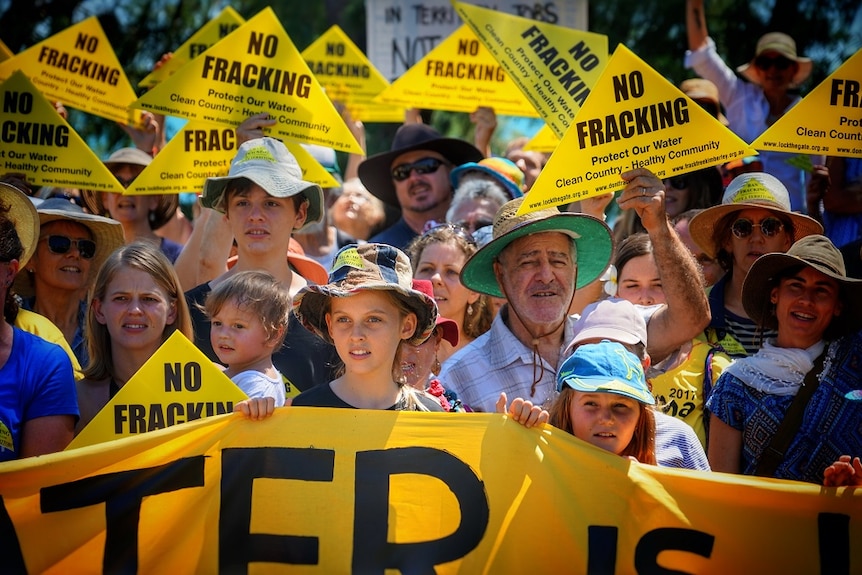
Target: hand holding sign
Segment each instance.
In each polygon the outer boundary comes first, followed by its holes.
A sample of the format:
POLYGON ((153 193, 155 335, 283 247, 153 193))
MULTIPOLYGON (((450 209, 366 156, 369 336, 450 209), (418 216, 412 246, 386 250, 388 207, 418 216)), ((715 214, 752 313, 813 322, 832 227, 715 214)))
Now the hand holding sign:
POLYGON ((639 168, 621 173, 621 178, 627 183, 617 202, 622 209, 635 209, 644 227, 648 231, 654 230, 658 225, 667 224, 667 217, 665 209, 665 192, 663 182, 649 170, 645 168, 639 168))

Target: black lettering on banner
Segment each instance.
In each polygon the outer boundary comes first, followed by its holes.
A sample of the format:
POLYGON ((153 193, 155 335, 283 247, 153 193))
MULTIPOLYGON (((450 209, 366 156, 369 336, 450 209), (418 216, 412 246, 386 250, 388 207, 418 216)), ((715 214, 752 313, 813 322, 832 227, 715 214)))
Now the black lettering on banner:
MULTIPOLYGON (((40 493, 41 513, 66 511, 105 503, 106 537, 103 564, 103 573, 136 573, 138 569, 138 533, 142 498, 194 487, 203 487, 205 457, 201 455, 178 460, 156 467, 124 471, 106 474, 43 488, 40 493)), ((3 554, 4 570, 7 557, 3 554)))
POLYGON ((331 55, 342 56, 342 58, 345 54, 345 47, 343 43, 326 43, 326 55, 331 56, 331 55))
POLYGON ((0 557, 2 557, 2 572, 11 575, 27 575, 27 570, 20 544, 14 525, 9 516, 2 496, 0 496, 0 557))
POLYGON ((711 557, 715 537, 705 532, 690 529, 678 528, 659 528, 646 533, 637 543, 634 560, 636 572, 640 575, 668 575, 682 573, 677 571, 663 568, 658 563, 658 557, 661 552, 670 550, 688 552, 707 558, 711 557))
POLYGON ((250 54, 260 55, 262 48, 264 57, 272 58, 276 55, 278 46, 278 38, 274 35, 266 35, 252 31, 250 37, 248 52, 250 54))
POLYGON ((836 79, 832 79, 830 94, 830 106, 855 107, 862 107, 862 98, 860 98, 860 94, 862 86, 859 81, 853 80, 836 79), (839 94, 842 98, 839 104, 839 94))
MULTIPOLYGON (((228 448, 222 450, 222 466, 219 526, 219 572, 247 574, 249 562, 262 562, 301 565, 315 565, 319 563, 319 542, 317 537, 296 535, 277 535, 250 532, 254 479, 259 478, 286 479, 329 482, 333 481, 334 459, 334 450, 306 448, 228 448)), ((354 529, 363 529, 358 524, 354 529)))
POLYGON ((850 534, 849 530, 850 516, 845 514, 825 513, 818 513, 818 535, 820 566, 820 573, 834 575, 850 575, 850 534))
POLYGON ((206 151, 226 151, 235 149, 235 131, 231 128, 214 128, 210 129, 203 129, 187 130, 183 132, 184 144, 184 148, 186 152, 193 151, 199 152, 206 151))
POLYGON ((484 484, 470 467, 458 458, 442 450, 425 447, 407 447, 359 452, 356 456, 354 531, 352 571, 356 573, 378 573, 382 575, 386 569, 397 569, 404 573, 434 573, 434 565, 449 562, 464 556, 479 544, 487 528, 489 516, 489 507, 484 484), (459 504, 461 521, 452 534, 436 540, 413 543, 390 543, 387 539, 389 527, 389 478, 397 474, 414 474, 427 475, 439 479, 451 490, 459 504))
POLYGON ((33 97, 32 93, 26 92, 21 93, 8 91, 4 92, 3 111, 5 113, 13 113, 30 114, 32 111, 33 101, 33 97))
POLYGON ((79 33, 76 39, 75 44, 75 48, 84 50, 90 53, 94 53, 98 46, 98 39, 94 36, 88 36, 87 34, 79 33))
POLYGON ((616 555, 618 535, 618 528, 613 526, 596 526, 590 525, 588 528, 588 552, 586 573, 593 575, 615 575, 616 571, 616 555))
POLYGON ((182 374, 180 371, 181 365, 178 361, 172 364, 168 363, 164 363, 165 375, 164 379, 165 387, 165 392, 180 391, 184 388, 188 391, 194 392, 201 389, 202 379, 201 366, 196 362, 188 362, 182 366, 182 374))

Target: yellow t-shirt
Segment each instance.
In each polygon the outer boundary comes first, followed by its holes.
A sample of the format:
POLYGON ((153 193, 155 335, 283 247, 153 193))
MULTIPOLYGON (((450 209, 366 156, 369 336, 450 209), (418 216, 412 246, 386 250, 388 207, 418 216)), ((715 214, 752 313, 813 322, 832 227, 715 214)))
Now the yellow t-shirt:
POLYGON ((40 337, 63 348, 69 357, 71 361, 74 373, 75 379, 79 380, 83 378, 82 370, 78 360, 62 333, 51 321, 37 313, 21 308, 18 312, 15 323, 16 327, 40 337))

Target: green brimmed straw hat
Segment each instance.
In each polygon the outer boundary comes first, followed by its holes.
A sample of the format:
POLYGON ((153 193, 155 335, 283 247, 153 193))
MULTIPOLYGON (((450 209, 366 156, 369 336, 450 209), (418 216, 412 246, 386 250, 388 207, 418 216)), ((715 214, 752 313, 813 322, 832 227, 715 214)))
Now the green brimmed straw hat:
POLYGON ((504 297, 494 274, 493 264, 501 252, 515 240, 528 235, 546 232, 560 232, 573 239, 577 250, 577 290, 597 279, 608 268, 613 250, 612 232, 605 223, 589 215, 577 213, 562 213, 554 208, 537 210, 521 215, 516 214, 525 197, 519 197, 504 204, 496 214, 493 223, 492 240, 478 251, 465 263, 460 275, 462 283, 470 290, 497 297, 504 297))
POLYGON ((332 343, 324 318, 329 310, 328 299, 335 297, 348 297, 364 290, 389 290, 417 315, 417 323, 413 336, 406 341, 417 346, 427 340, 436 326, 438 311, 434 299, 412 287, 412 270, 409 259, 401 250, 386 244, 366 243, 358 245, 348 245, 341 249, 336 255, 329 274, 329 283, 324 285, 309 285, 299 291, 293 301, 293 313, 305 327, 328 342, 332 343))

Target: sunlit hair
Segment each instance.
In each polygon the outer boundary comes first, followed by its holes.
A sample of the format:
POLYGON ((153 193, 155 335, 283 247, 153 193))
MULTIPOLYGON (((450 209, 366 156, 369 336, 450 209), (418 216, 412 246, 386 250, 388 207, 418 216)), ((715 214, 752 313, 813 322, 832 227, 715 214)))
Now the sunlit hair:
POLYGON ((504 204, 509 200, 506 191, 503 190, 502 185, 486 179, 470 179, 465 181, 455 189, 452 201, 446 216, 447 221, 458 223, 453 221, 454 214, 456 214, 461 205, 466 202, 482 200, 487 200, 496 204, 495 213, 504 204))
POLYGON ((645 233, 637 233, 631 235, 618 244, 614 257, 613 263, 619 275, 627 263, 635 258, 646 255, 653 256, 653 246, 649 235, 645 233))
MULTIPOLYGON (((716 247, 716 260, 725 272, 731 273, 733 266, 733 255, 724 246, 732 240, 733 236, 731 228, 733 224, 739 217, 741 210, 737 210, 726 214, 717 221, 712 230, 712 239, 713 243, 716 247)), ((770 210, 765 207, 771 214, 782 222, 784 232, 788 237, 792 239, 795 233, 794 226, 792 220, 783 213, 779 211, 770 210)))
POLYGON ((217 285, 207 297, 202 310, 210 319, 221 311, 226 303, 231 302, 241 311, 261 323, 267 336, 267 340, 275 340, 276 348, 281 344, 286 334, 292 301, 288 291, 269 273, 257 271, 244 271, 233 275, 217 285))
MULTIPOLYGON (((400 395, 409 411, 429 411, 427 407, 418 399, 417 390, 409 385, 401 367, 404 346, 409 345, 406 339, 401 339, 396 350, 391 371, 393 381, 398 384, 400 395)), ((382 295, 388 298, 398 309, 399 317, 398 326, 410 314, 416 314, 405 301, 397 296, 390 290, 367 290, 373 293, 382 295)), ((331 313, 331 307, 332 297, 328 297, 324 303, 323 315, 331 313)), ((336 371, 336 377, 340 377, 345 374, 346 369, 343 361, 336 371)))
POLYGON ((109 285, 118 273, 126 269, 139 270, 151 276, 155 282, 167 295, 170 303, 176 305, 176 319, 173 324, 166 325, 162 337, 162 343, 176 330, 182 332, 190 341, 194 341, 192 322, 188 307, 174 267, 156 244, 144 241, 138 241, 120 247, 109 256, 98 272, 90 291, 88 311, 86 323, 86 333, 90 362, 83 371, 84 377, 88 379, 99 380, 114 376, 115 370, 111 347, 111 337, 107 326, 97 321, 93 304, 95 300, 104 300, 109 285))
MULTIPOLYGON (((434 228, 412 240, 405 250, 410 260, 414 273, 421 259, 422 254, 429 245, 440 243, 456 247, 465 255, 465 262, 478 250, 476 243, 469 240, 468 232, 459 230, 457 226, 444 225, 434 228)), ((493 319, 493 315, 488 296, 482 294, 472 306, 472 313, 465 313, 463 318, 449 318, 459 323, 467 336, 474 339, 489 330, 493 319)))
MULTIPOLYGON (((0 205, 0 262, 7 263, 13 260, 20 260, 24 252, 23 245, 18 234, 14 222, 6 216, 10 209, 9 207, 0 205)), ((17 316, 19 308, 18 301, 14 295, 11 286, 6 289, 5 298, 3 304, 3 312, 4 318, 9 324, 13 324, 17 316)))
MULTIPOLYGON (((639 415, 631 441, 618 455, 626 457, 631 456, 635 458, 641 463, 653 465, 657 465, 655 450, 655 417, 653 407, 637 401, 639 408, 639 415)), ((578 392, 565 384, 549 410, 549 423, 555 427, 574 435, 574 429, 571 417, 571 406, 578 392)))

